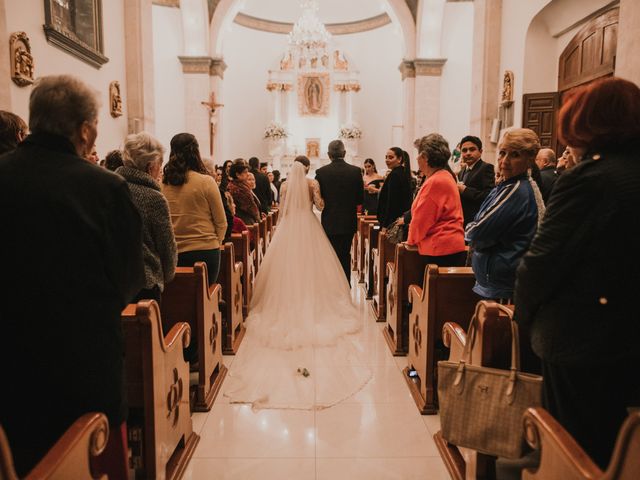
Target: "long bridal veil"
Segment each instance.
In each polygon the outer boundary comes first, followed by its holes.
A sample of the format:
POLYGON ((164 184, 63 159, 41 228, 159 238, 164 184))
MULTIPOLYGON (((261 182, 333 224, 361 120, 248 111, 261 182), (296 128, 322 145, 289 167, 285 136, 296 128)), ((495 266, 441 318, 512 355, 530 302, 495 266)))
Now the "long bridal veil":
POLYGON ((247 324, 247 332, 225 383, 225 394, 232 403, 248 403, 257 408, 321 409, 331 406, 349 397, 362 388, 371 379, 371 372, 362 362, 362 345, 357 334, 361 328, 358 311, 351 301, 349 286, 339 261, 317 218, 312 211, 306 171, 301 163, 295 161, 287 181, 287 190, 281 218, 256 278, 247 324))

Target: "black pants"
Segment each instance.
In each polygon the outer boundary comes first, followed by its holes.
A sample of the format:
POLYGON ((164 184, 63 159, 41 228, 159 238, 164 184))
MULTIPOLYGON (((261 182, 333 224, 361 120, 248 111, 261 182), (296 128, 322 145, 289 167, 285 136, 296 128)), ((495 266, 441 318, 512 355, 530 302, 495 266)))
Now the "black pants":
POLYGON ((193 267, 194 264, 199 261, 204 262, 207 266, 208 281, 210 286, 211 285, 216 282, 220 268, 220 249, 213 249, 209 250, 200 250, 183 252, 178 254, 177 266, 184 267, 193 267))
POLYGON ((161 293, 160 289, 157 285, 150 289, 144 289, 140 291, 132 301, 131 303, 137 303, 142 300, 155 300, 158 304, 159 307, 161 307, 161 293))
POLYGON ((640 359, 635 359, 603 365, 559 365, 543 361, 544 394, 543 399, 544 406, 573 437, 578 443, 602 469, 606 469, 610 459, 618 432, 627 416, 627 407, 638 405, 639 386, 637 366, 640 359))
POLYGON ((342 234, 338 235, 327 235, 332 246, 342 266, 350 286, 351 274, 351 247, 353 238, 353 234, 342 234))

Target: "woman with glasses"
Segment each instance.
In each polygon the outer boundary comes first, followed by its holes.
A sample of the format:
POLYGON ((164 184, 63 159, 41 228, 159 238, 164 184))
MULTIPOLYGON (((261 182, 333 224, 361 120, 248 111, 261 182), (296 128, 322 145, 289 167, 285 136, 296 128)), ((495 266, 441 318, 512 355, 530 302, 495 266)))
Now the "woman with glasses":
POLYGON ((377 216, 381 227, 386 229, 392 223, 410 209, 412 201, 411 174, 408 155, 399 147, 392 147, 386 152, 385 161, 389 171, 379 194, 378 203, 377 216))

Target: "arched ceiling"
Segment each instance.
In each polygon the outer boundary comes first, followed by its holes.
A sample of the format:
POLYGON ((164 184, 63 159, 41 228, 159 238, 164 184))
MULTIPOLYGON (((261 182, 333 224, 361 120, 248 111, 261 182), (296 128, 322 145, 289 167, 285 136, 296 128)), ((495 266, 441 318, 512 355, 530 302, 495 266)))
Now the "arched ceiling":
MULTIPOLYGON (((318 18, 324 23, 341 23, 357 21, 376 16, 386 12, 387 4, 386 0, 318 0, 319 9, 318 18)), ((299 0, 278 0, 277 2, 261 0, 241 0, 241 5, 239 12, 253 17, 280 22, 293 23, 300 17, 301 11, 299 0)))

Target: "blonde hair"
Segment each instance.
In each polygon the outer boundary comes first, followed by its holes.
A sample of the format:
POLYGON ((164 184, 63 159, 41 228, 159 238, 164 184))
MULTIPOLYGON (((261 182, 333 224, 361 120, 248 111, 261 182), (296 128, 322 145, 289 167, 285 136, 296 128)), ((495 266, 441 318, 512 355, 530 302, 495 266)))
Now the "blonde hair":
POLYGON ((161 143, 153 136, 146 132, 139 132, 141 133, 128 135, 125 140, 123 152, 123 162, 125 166, 131 167, 144 172, 148 172, 148 166, 159 159, 161 160, 165 150, 161 143))
POLYGON ((518 152, 532 163, 541 147, 539 139, 537 135, 533 130, 525 128, 514 128, 506 131, 501 139, 499 143, 499 149, 505 147, 518 152))

